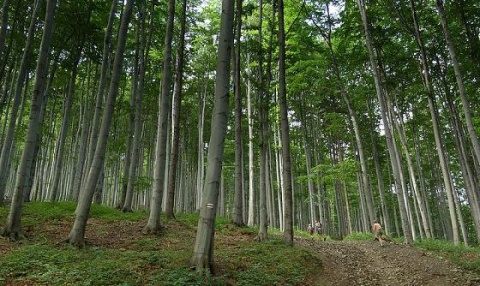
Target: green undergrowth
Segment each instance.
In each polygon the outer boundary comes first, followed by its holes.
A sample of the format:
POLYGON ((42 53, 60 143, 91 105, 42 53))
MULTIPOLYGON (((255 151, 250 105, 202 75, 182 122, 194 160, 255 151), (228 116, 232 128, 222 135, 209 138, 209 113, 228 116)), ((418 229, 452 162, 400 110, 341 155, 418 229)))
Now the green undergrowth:
MULTIPOLYGON (((255 241, 258 228, 240 228, 230 223, 226 218, 216 217, 216 228, 214 257, 215 263, 215 275, 200 275, 190 268, 198 219, 198 215, 189 215, 177 214, 177 220, 167 220, 162 217, 162 223, 166 230, 159 236, 147 235, 137 233, 127 239, 123 239, 133 231, 141 229, 148 217, 148 212, 123 213, 115 209, 96 205, 92 206, 91 217, 95 219, 95 225, 103 231, 111 231, 107 241, 96 241, 87 244, 86 248, 78 249, 48 235, 50 229, 66 227, 67 234, 74 218, 75 203, 25 203, 22 220, 22 227, 35 226, 27 238, 19 242, 12 242, 0 237, 0 285, 183 285, 315 285, 313 277, 317 276, 321 262, 309 249, 299 246, 289 247, 285 246, 278 231, 269 229, 269 239, 263 243, 255 241), (129 221, 123 229, 107 228, 118 221, 129 221)), ((0 207, 0 221, 4 222, 8 213, 7 207, 0 207)))
POLYGON ((423 240, 425 241, 420 241, 413 244, 416 246, 435 253, 442 257, 446 258, 452 261, 461 267, 465 269, 471 270, 475 272, 480 274, 480 247, 471 247, 463 245, 455 245, 451 242, 440 240, 423 240))

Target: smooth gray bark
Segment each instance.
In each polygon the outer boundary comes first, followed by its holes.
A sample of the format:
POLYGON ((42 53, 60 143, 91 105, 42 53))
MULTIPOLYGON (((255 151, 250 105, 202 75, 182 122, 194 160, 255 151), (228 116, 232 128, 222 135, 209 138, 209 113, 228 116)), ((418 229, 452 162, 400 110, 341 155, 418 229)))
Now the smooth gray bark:
POLYGON ((460 240, 455 207, 455 198, 453 193, 451 173, 450 173, 446 156, 444 149, 444 145, 439 126, 438 119, 439 118, 432 86, 430 78, 430 70, 427 59, 427 55, 420 34, 420 30, 418 26, 417 19, 415 11, 414 2, 411 1, 412 16, 414 20, 415 30, 415 38, 421 55, 422 67, 421 74, 425 90, 427 94, 429 110, 430 112, 434 134, 435 144, 440 163, 445 190, 447 196, 448 206, 452 228, 454 244, 459 244, 460 240))
MULTIPOLYGON (((109 18, 104 38, 104 44, 102 56, 101 72, 100 77, 96 101, 95 109, 89 141, 89 146, 85 166, 83 170, 86 174, 82 174, 83 180, 82 184, 84 184, 88 174, 89 169, 92 163, 98 140, 101 125, 101 121, 103 109, 103 101, 107 84, 107 80, 110 68, 110 54, 114 20, 117 12, 118 0, 112 0, 109 18)), ((78 185, 78 186, 78 193, 82 185, 78 185)))
POLYGON ((0 203, 2 205, 6 191, 5 189, 9 172, 7 171, 11 160, 11 152, 14 139, 14 134, 16 126, 18 112, 20 107, 22 91, 25 86, 25 84, 27 73, 27 66, 32 56, 32 47, 34 35, 34 29, 37 17, 36 16, 40 7, 38 0, 32 12, 32 17, 28 31, 25 46, 20 65, 14 91, 12 107, 11 108, 9 122, 6 134, 3 140, 0 157, 0 203))
MULTIPOLYGON (((269 93, 267 89, 264 90, 263 61, 263 48, 259 46, 258 60, 259 64, 258 69, 258 80, 259 84, 258 95, 260 103, 259 110, 259 119, 260 123, 259 132, 259 145, 260 153, 259 160, 260 158, 259 169, 260 167, 259 176, 259 230, 257 236, 257 241, 264 241, 267 239, 268 223, 268 207, 269 203, 268 196, 268 148, 268 105, 269 103, 266 96, 269 93)), ((263 43, 263 33, 262 29, 263 21, 263 0, 259 0, 259 34, 258 39, 259 43, 263 43)))
POLYGON ((56 148, 55 153, 56 158, 55 159, 53 174, 53 178, 51 187, 49 201, 54 202, 59 199, 59 186, 60 178, 62 175, 64 156, 65 143, 70 125, 70 119, 72 115, 72 107, 74 99, 77 75, 78 64, 80 60, 82 53, 83 43, 78 45, 78 49, 74 55, 72 71, 67 93, 66 98, 64 104, 64 111, 61 129, 56 148))
POLYGON ((468 100, 463 79, 463 77, 459 62, 458 63, 456 52, 452 42, 444 8, 443 0, 436 0, 436 4, 442 26, 444 37, 447 45, 451 60, 454 70, 455 77, 457 84, 458 90, 462 104, 464 117, 471 144, 472 144, 474 152, 474 156, 478 165, 480 165, 480 142, 478 134, 476 132, 471 113, 470 108, 470 104, 468 100))
POLYGON ((141 144, 142 112, 145 81, 145 66, 147 62, 148 55, 147 44, 147 39, 145 23, 145 3, 140 3, 139 11, 138 13, 139 23, 137 29, 137 34, 138 46, 136 54, 136 61, 138 65, 138 68, 134 77, 135 81, 132 95, 134 112, 133 117, 133 122, 131 122, 131 127, 133 132, 130 144, 131 149, 128 149, 129 155, 129 165, 125 167, 127 170, 127 185, 126 192, 124 197, 122 209, 123 212, 128 212, 132 211, 133 198, 139 163, 139 157, 141 144))
POLYGON ((385 135, 387 142, 390 160, 395 181, 395 186, 398 193, 398 201, 405 242, 410 245, 413 241, 411 229, 409 225, 410 221, 407 212, 407 203, 405 200, 404 195, 405 189, 403 188, 400 170, 400 165, 398 161, 398 154, 395 149, 392 133, 387 115, 387 106, 386 106, 383 92, 382 82, 380 78, 380 73, 378 69, 378 63, 376 54, 372 44, 370 28, 367 17, 364 0, 357 0, 357 2, 360 12, 364 29, 366 43, 369 54, 371 67, 372 67, 376 91, 380 106, 381 113, 385 131, 385 135))
POLYGON ((225 137, 226 136, 229 105, 230 75, 230 60, 232 52, 233 38, 234 0, 223 0, 222 5, 221 21, 215 84, 215 97, 214 108, 212 116, 212 122, 208 153, 208 162, 201 210, 200 213, 192 263, 198 273, 203 273, 206 271, 214 272, 214 262, 213 257, 214 245, 215 221, 219 190, 220 186, 223 161, 225 137))
POLYGON ((185 43, 186 23, 186 8, 187 2, 184 0, 182 2, 180 36, 177 58, 176 69, 176 73, 174 95, 174 99, 172 109, 172 137, 171 158, 169 172, 168 184, 165 213, 167 218, 174 218, 174 203, 177 179, 177 168, 179 159, 180 141, 180 120, 182 95, 183 91, 184 63, 185 43))
POLYGON ((78 247, 83 247, 85 244, 85 231, 93 197, 100 177, 102 173, 106 154, 107 141, 109 136, 109 131, 113 115, 114 107, 118 93, 123 61, 129 23, 132 12, 134 0, 127 0, 124 9, 119 30, 116 52, 113 67, 112 78, 110 84, 106 105, 103 114, 103 118, 100 131, 93 158, 85 184, 82 188, 75 213, 76 213, 74 224, 66 240, 69 243, 78 247))
POLYGON ((168 122, 168 113, 171 108, 171 76, 172 46, 173 31, 175 4, 175 0, 169 0, 168 5, 168 16, 164 46, 164 53, 161 92, 159 99, 159 105, 157 129, 156 153, 154 175, 154 187, 151 202, 151 206, 149 218, 147 224, 144 228, 144 233, 158 233, 162 228, 160 220, 160 216, 165 187, 166 187, 167 167, 167 154, 168 122))
POLYGON ((26 180, 31 170, 34 153, 37 141, 37 136, 39 128, 39 118, 41 107, 44 97, 45 85, 48 67, 48 57, 53 36, 54 26, 54 18, 56 7, 56 0, 48 0, 46 8, 45 19, 43 30, 43 34, 38 55, 32 99, 27 133, 25 143, 17 173, 13 196, 10 210, 2 235, 14 240, 20 239, 24 237, 21 227, 21 220, 26 180))
POLYGON ((243 216, 244 186, 243 147, 243 135, 242 118, 243 114, 242 110, 241 67, 241 39, 242 17, 241 19, 242 11, 242 0, 236 0, 236 12, 235 16, 236 22, 235 48, 234 55, 235 55, 234 62, 234 88, 235 108, 234 112, 235 120, 235 182, 234 205, 233 213, 234 213, 233 221, 238 226, 244 226, 244 220, 243 216))
POLYGON ((293 191, 291 163, 289 126, 287 98, 286 81, 285 72, 286 74, 286 56, 284 20, 284 0, 278 0, 278 25, 279 29, 278 33, 279 53, 279 94, 280 122, 282 149, 282 157, 283 169, 282 173, 284 190, 284 199, 283 203, 284 207, 284 211, 283 215, 284 219, 284 226, 283 239, 286 245, 293 246, 293 191))

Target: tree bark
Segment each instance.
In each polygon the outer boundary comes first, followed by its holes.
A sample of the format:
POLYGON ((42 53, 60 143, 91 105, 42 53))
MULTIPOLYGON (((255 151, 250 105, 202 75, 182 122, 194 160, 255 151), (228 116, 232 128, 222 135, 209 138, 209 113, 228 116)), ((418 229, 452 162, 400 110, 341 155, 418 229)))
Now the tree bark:
POLYGON ((358 7, 359 7, 365 34, 366 43, 369 54, 375 85, 376 91, 380 106, 380 109, 385 130, 385 135, 387 142, 392 168, 394 176, 396 189, 398 193, 398 200, 403 231, 406 243, 410 245, 413 241, 412 234, 409 224, 409 220, 406 207, 407 203, 404 198, 404 193, 405 191, 402 186, 402 182, 400 174, 400 170, 396 152, 395 152, 393 139, 386 112, 387 108, 384 99, 382 83, 380 77, 380 73, 378 69, 378 64, 375 52, 372 45, 371 34, 367 17, 364 0, 357 0, 358 7))
MULTIPOLYGON (((268 141, 268 105, 269 103, 266 96, 269 93, 267 89, 264 90, 263 61, 263 48, 260 44, 258 56, 258 77, 259 87, 258 91, 259 103, 259 119, 260 123, 259 132, 259 141, 260 157, 259 169, 260 167, 259 178, 259 230, 257 236, 257 241, 264 241, 267 239, 268 223, 268 213, 267 208, 269 204, 268 195, 268 141)), ((259 34, 258 39, 259 43, 263 43, 263 33, 262 29, 263 21, 263 0, 259 0, 259 34)))
POLYGON ((32 17, 28 31, 23 54, 19 69, 14 91, 12 108, 11 109, 9 122, 6 134, 3 140, 0 157, 0 205, 3 203, 6 190, 5 191, 8 175, 7 167, 10 165, 11 159, 11 152, 14 139, 14 135, 19 107, 20 107, 22 91, 27 75, 27 66, 32 56, 32 46, 34 35, 34 30, 38 11, 41 5, 37 1, 32 12, 32 17))
POLYGON ((38 55, 34 86, 27 133, 25 143, 17 173, 13 197, 9 213, 2 235, 8 237, 13 240, 17 240, 24 237, 21 227, 21 219, 24 197, 24 192, 27 175, 31 170, 35 146, 36 148, 38 129, 40 128, 38 119, 40 112, 42 102, 44 97, 45 85, 48 67, 48 57, 53 36, 54 26, 54 18, 56 7, 56 0, 48 0, 46 8, 45 20, 42 39, 38 55))
POLYGON ((144 228, 144 233, 158 233, 161 229, 160 215, 165 186, 166 172, 167 141, 168 133, 168 112, 170 109, 171 65, 172 58, 171 53, 172 45, 175 4, 175 0, 169 0, 168 5, 168 16, 164 46, 164 56, 162 77, 161 92, 159 99, 159 105, 157 129, 157 139, 154 178, 154 187, 151 202, 151 206, 149 218, 147 224, 144 228))
POLYGON ((78 45, 78 49, 74 55, 71 76, 66 97, 64 104, 64 111, 61 129, 55 154, 56 158, 55 158, 53 178, 50 193, 49 201, 54 202, 58 200, 60 195, 58 190, 59 186, 60 178, 62 174, 63 167, 65 143, 70 123, 70 119, 73 113, 71 112, 74 99, 75 92, 75 88, 77 76, 78 64, 82 55, 83 41, 78 45))
POLYGON ((131 146, 130 161, 128 165, 128 173, 127 186, 124 203, 122 207, 122 211, 127 212, 132 211, 132 202, 138 170, 142 133, 141 135, 142 123, 143 101, 145 81, 145 70, 149 52, 148 47, 145 23, 145 3, 139 3, 139 23, 137 33, 139 43, 138 50, 138 69, 137 76, 135 78, 137 82, 134 97, 134 118, 132 126, 133 130, 133 136, 131 146))
MULTIPOLYGON (((5 45, 6 36, 8 24, 8 14, 11 0, 4 0, 1 10, 2 20, 0 26, 0 62, 2 61, 3 57, 3 53, 5 45)), ((2 73, 0 73, 0 82, 2 82, 2 73)), ((36 4, 39 2, 35 1, 35 6, 39 6, 36 4)), ((4 63, 0 65, 0 66, 4 67, 4 63)), ((35 19, 35 13, 33 16, 34 16, 35 19)))
POLYGON ((284 199, 284 227, 283 240, 287 246, 293 246, 293 193, 291 164, 290 141, 288 115, 287 96, 285 71, 286 55, 284 21, 284 0, 278 0, 278 25, 279 29, 278 33, 279 53, 279 98, 280 116, 281 130, 282 152, 283 171, 282 174, 285 194, 284 199))
POLYGON ((471 144, 472 144, 476 161, 480 166, 480 143, 478 135, 476 132, 473 122, 470 109, 470 105, 466 93, 462 73, 459 62, 458 63, 456 52, 452 42, 445 13, 444 8, 443 0, 436 0, 436 4, 442 26, 443 31, 445 40, 447 45, 454 71, 457 84, 458 90, 462 103, 464 117, 471 144))
POLYGON ((455 199, 452 188, 452 183, 451 174, 449 170, 447 160, 444 149, 438 121, 438 116, 435 102, 435 98, 431 84, 430 75, 430 71, 427 59, 426 51, 421 38, 419 29, 413 0, 411 0, 411 9, 415 27, 415 38, 421 55, 422 67, 421 74, 425 90, 427 94, 429 108, 433 127, 435 143, 443 176, 445 191, 447 195, 448 205, 453 234, 453 240, 454 244, 459 244, 460 241, 454 201, 455 199))
POLYGON ((215 98, 214 107, 212 118, 211 134, 208 153, 208 164, 201 209, 200 214, 192 263, 198 273, 203 273, 208 270, 213 273, 214 262, 213 259, 215 218, 220 184, 224 151, 224 145, 227 127, 230 81, 230 63, 231 51, 233 43, 233 28, 234 0, 223 0, 222 5, 221 21, 216 74, 215 98))
POLYGON ((85 244, 84 235, 93 197, 95 192, 100 175, 101 175, 105 159, 107 143, 111 123, 118 90, 124 57, 128 28, 133 8, 134 0, 127 0, 122 17, 118 36, 116 52, 113 67, 112 78, 110 83, 109 90, 98 140, 96 146, 92 163, 89 169, 88 175, 85 184, 82 189, 75 213, 76 213, 74 224, 66 240, 69 243, 78 247, 83 247, 85 244))
POLYGON ((181 103, 183 88, 183 77, 185 45, 186 21, 186 9, 187 1, 183 0, 182 7, 181 24, 179 44, 176 67, 176 73, 174 95, 174 99, 172 115, 172 143, 171 158, 169 172, 166 207, 165 212, 167 218, 174 218, 174 202, 177 177, 177 170, 180 145, 180 125, 181 103))
POLYGON ((234 55, 235 55, 234 62, 234 87, 235 109, 235 183, 234 206, 234 223, 238 226, 244 226, 243 209, 243 196, 244 186, 243 150, 242 105, 241 80, 241 40, 242 18, 242 0, 236 0, 236 12, 235 16, 236 22, 235 50, 234 55))

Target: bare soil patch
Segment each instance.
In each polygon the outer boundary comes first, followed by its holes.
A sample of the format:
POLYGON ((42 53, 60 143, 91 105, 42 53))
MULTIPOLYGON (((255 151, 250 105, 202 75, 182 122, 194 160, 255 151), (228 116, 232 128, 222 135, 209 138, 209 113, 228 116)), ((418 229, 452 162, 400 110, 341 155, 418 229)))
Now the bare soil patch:
POLYGON ((388 243, 382 247, 376 241, 325 241, 297 239, 296 243, 312 248, 318 255, 323 263, 319 266, 318 285, 331 286, 352 286, 356 285, 369 286, 469 286, 480 285, 480 275, 461 269, 449 261, 430 252, 411 246, 400 244, 388 243))

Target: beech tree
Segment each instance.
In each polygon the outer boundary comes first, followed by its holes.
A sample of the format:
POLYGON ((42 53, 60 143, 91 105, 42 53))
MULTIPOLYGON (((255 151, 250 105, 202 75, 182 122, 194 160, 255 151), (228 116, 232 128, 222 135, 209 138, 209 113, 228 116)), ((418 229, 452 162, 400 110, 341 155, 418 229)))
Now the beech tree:
POLYGON ((124 53, 129 23, 133 8, 134 0, 128 0, 125 4, 120 25, 115 57, 113 65, 112 78, 110 83, 108 95, 103 115, 99 138, 98 138, 92 163, 89 167, 88 175, 85 184, 82 188, 75 213, 76 213, 74 224, 66 240, 69 243, 78 247, 83 247, 85 244, 85 231, 93 197, 99 177, 100 177, 105 159, 107 140, 109 136, 109 131, 112 119, 114 107, 118 91, 121 70, 124 58, 124 53))
POLYGON ((215 98, 214 109, 212 115, 212 123, 207 160, 208 160, 204 189, 193 256, 192 263, 198 273, 206 271, 214 272, 214 261, 213 257, 214 245, 214 235, 215 221, 222 169, 224 150, 224 141, 227 128, 227 120, 230 86, 230 61, 232 52, 233 38, 234 6, 234 0, 223 0, 222 5, 221 22, 219 38, 215 86, 215 98))
POLYGON ((21 226, 21 219, 24 197, 27 174, 31 172, 32 162, 34 158, 34 150, 38 139, 37 137, 39 126, 39 116, 42 102, 44 98, 45 86, 48 67, 48 58, 54 30, 54 19, 57 2, 54 0, 48 0, 46 7, 45 20, 43 28, 43 34, 37 61, 34 86, 30 111, 28 128, 25 143, 17 173, 14 192, 10 210, 2 235, 11 239, 16 240, 20 239, 24 237, 21 226))

